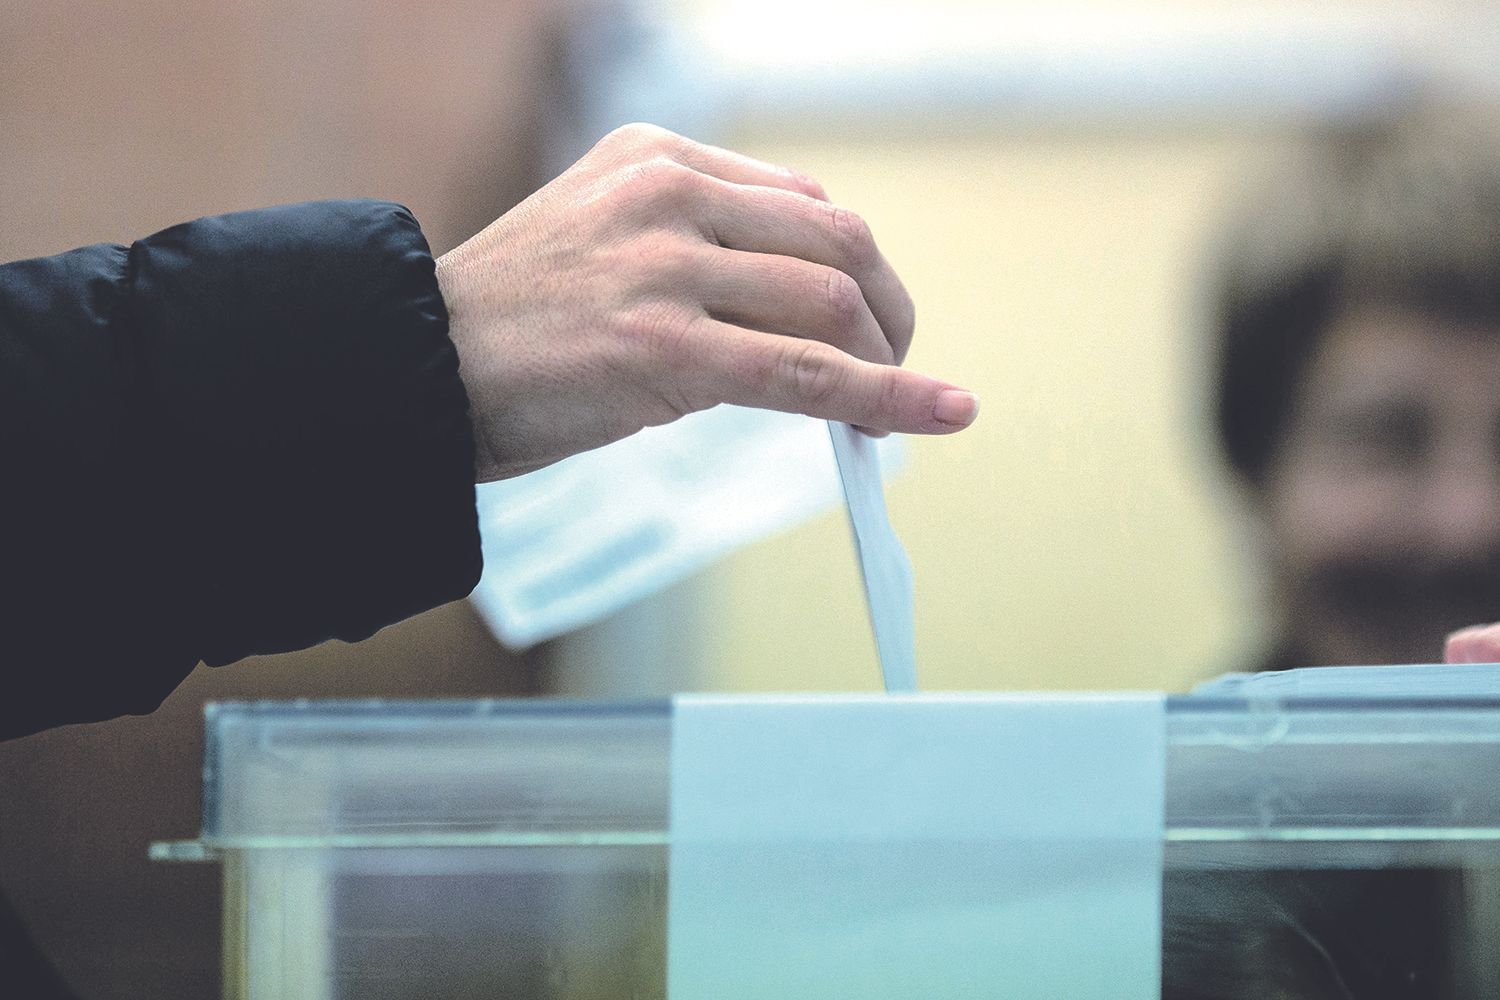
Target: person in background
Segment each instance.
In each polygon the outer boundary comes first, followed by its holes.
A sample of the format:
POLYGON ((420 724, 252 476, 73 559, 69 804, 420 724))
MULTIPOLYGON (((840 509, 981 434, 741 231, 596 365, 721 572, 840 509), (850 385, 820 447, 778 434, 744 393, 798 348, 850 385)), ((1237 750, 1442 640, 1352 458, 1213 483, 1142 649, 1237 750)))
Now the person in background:
MULTIPOLYGON (((1244 498, 1272 602, 1272 641, 1259 669, 1434 661, 1453 630, 1500 613, 1500 132, 1487 117, 1457 112, 1426 111, 1396 122, 1368 126, 1326 139, 1239 210, 1225 237, 1209 309, 1215 344, 1213 418, 1219 444, 1244 498)), ((1464 942, 1465 872, 1434 869, 1177 871, 1164 877, 1163 1000, 1437 1000, 1473 996, 1464 942)), ((1448 658, 1476 659, 1487 635, 1495 660, 1497 631, 1469 630, 1449 640, 1448 658)))
POLYGON ((1274 620, 1272 648, 1261 668, 1434 661, 1452 631, 1500 614, 1500 129, 1486 116, 1433 111, 1390 125, 1368 127, 1327 141, 1242 210, 1228 231, 1211 307, 1217 347, 1213 421, 1232 477, 1242 489, 1269 590, 1274 620))

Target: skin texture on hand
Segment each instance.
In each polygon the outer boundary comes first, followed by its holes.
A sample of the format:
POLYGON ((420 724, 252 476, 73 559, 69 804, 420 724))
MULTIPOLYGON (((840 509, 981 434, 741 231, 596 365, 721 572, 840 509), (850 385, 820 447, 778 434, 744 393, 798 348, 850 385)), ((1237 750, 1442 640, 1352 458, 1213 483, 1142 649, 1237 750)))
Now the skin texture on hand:
POLYGON ((571 168, 437 263, 437 278, 447 305, 477 438, 476 479, 482 482, 517 475, 724 402, 845 421, 876 432, 946 434, 967 427, 978 413, 975 396, 949 383, 898 367, 911 341, 915 318, 911 299, 858 216, 829 202, 819 184, 801 175, 647 125, 630 125, 611 133, 571 168))
POLYGON ((1446 641, 1444 662, 1451 664, 1486 663, 1500 663, 1500 624, 1470 626, 1451 634, 1446 641))

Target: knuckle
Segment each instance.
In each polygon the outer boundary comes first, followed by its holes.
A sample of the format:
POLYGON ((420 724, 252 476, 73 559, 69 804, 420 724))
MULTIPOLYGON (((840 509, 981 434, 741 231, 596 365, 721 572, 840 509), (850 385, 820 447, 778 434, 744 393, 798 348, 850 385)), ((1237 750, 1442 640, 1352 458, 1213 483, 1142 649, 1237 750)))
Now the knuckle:
POLYGON ((612 130, 603 141, 613 146, 634 149, 652 149, 667 148, 675 135, 665 128, 645 122, 632 122, 620 126, 612 130))
POLYGON ((877 255, 872 231, 867 223, 862 217, 851 211, 837 206, 830 206, 832 228, 839 246, 846 259, 858 269, 873 263, 877 255))
POLYGON ((881 373, 882 376, 876 405, 879 413, 893 428, 900 416, 909 409, 910 398, 899 369, 891 369, 881 373))
POLYGON ((628 344, 669 365, 682 355, 692 327, 692 316, 669 302, 654 301, 640 304, 623 312, 618 319, 618 333, 628 344))
POLYGON ((702 247, 680 234, 673 232, 653 241, 640 256, 640 265, 658 277, 658 282, 671 292, 681 295, 694 278, 710 270, 712 263, 702 247))
POLYGON ((898 315, 896 321, 898 325, 897 335, 905 342, 909 343, 914 335, 916 320, 916 310, 915 303, 908 291, 903 286, 899 291, 897 306, 898 315))
POLYGON ((656 156, 627 166, 618 184, 619 190, 632 201, 641 201, 655 205, 677 205, 686 202, 697 190, 697 172, 665 156, 656 156))
POLYGON ((825 285, 823 290, 828 311, 835 325, 842 330, 856 326, 864 304, 863 294, 857 282, 847 274, 836 269, 829 268, 824 278, 825 285))
POLYGON ((842 370, 837 363, 835 350, 817 342, 806 342, 790 346, 782 356, 782 375, 797 400, 812 405, 826 403, 838 395, 843 386, 844 378, 842 370))
POLYGON ((697 286, 699 277, 707 272, 708 263, 687 238, 668 229, 648 228, 612 248, 603 265, 613 276, 613 285, 622 301, 629 303, 657 303, 652 308, 684 308, 692 303, 692 290, 697 286))

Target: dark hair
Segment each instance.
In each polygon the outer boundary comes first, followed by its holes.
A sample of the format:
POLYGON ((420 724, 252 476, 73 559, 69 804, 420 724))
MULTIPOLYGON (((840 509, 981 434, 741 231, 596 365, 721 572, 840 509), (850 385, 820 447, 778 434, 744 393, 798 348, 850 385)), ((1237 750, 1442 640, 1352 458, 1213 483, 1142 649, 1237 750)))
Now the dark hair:
POLYGON ((1260 485, 1282 439, 1299 380, 1324 331, 1346 308, 1368 304, 1393 305, 1475 327, 1500 326, 1500 133, 1487 116, 1429 111, 1392 123, 1352 129, 1326 138, 1237 213, 1237 222, 1226 228, 1210 305, 1217 341, 1214 417, 1221 446, 1233 470, 1252 487, 1260 485))

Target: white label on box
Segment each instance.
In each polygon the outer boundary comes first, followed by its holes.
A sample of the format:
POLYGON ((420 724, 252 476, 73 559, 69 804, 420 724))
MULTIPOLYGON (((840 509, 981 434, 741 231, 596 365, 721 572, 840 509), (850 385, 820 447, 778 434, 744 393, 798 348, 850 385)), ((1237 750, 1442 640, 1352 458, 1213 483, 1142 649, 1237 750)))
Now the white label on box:
POLYGON ((1159 1000, 1165 739, 1164 704, 1159 696, 922 695, 756 698, 680 697, 674 707, 668 948, 668 1000, 1028 1000, 1159 1000))

